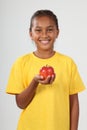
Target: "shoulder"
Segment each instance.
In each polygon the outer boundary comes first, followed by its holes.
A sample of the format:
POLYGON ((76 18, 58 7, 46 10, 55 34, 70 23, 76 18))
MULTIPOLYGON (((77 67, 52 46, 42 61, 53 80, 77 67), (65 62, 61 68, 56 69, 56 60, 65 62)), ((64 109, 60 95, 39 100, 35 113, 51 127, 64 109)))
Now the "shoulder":
POLYGON ((72 67, 76 67, 77 69, 77 66, 73 58, 65 54, 64 54, 57 52, 56 51, 56 55, 58 60, 56 61, 58 61, 62 64, 60 65, 66 66, 70 68, 72 67))
POLYGON ((30 59, 32 57, 32 53, 28 53, 30 54, 27 54, 20 56, 14 61, 13 65, 17 65, 15 66, 19 65, 23 65, 27 63, 30 59))
POLYGON ((58 52, 56 52, 56 54, 59 59, 60 60, 66 62, 64 61, 69 62, 74 62, 74 59, 71 57, 65 54, 58 52))

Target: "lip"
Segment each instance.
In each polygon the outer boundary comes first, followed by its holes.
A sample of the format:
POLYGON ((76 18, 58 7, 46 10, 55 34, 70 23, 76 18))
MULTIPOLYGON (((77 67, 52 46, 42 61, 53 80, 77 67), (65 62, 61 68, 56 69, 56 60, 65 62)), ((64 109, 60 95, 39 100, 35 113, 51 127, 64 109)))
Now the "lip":
POLYGON ((39 39, 40 43, 44 44, 44 45, 49 43, 50 40, 46 39, 48 40, 40 40, 39 39))
POLYGON ((42 40, 41 43, 44 44, 48 44, 50 42, 47 40, 42 40))

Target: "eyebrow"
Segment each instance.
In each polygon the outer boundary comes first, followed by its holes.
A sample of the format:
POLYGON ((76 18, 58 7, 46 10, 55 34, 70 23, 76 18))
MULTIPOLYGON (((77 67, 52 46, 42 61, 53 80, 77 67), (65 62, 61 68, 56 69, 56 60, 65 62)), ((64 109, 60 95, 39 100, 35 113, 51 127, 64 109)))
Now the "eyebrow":
MULTIPOLYGON (((49 25, 49 26, 46 27, 48 28, 54 28, 54 26, 53 25, 49 25)), ((36 28, 43 28, 40 26, 36 26, 36 28)))

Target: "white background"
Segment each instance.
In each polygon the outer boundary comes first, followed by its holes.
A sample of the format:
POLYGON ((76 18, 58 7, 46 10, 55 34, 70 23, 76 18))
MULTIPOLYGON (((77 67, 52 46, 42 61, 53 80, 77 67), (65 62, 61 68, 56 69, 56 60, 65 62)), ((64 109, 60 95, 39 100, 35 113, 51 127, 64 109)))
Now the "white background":
MULTIPOLYGON (((13 95, 9 95, 5 93, 5 91, 10 71, 12 65, 16 58, 20 57, 19 56, 29 52, 33 51, 35 48, 34 44, 31 41, 28 34, 29 22, 32 15, 36 10, 41 9, 51 9, 57 15, 59 20, 60 34, 58 39, 56 43, 55 44, 55 49, 60 52, 70 56, 73 58, 77 65, 85 86, 87 86, 87 34, 87 1, 85 0, 55 0, 4 0, 0 0, 0 70, 0 121, 0 130, 16 130, 16 128, 18 120, 21 110, 17 107, 15 102, 15 98, 13 95)), ((86 90, 79 94, 80 106, 79 130, 86 130, 87 114, 87 90, 86 90)))

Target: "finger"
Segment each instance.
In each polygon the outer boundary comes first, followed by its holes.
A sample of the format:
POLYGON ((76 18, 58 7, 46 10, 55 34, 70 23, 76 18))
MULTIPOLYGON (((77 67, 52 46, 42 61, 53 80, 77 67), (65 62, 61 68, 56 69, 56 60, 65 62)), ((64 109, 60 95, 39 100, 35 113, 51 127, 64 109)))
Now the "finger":
POLYGON ((34 77, 35 81, 40 82, 38 81, 43 80, 43 76, 37 75, 34 77))
POLYGON ((50 84, 52 84, 55 78, 55 76, 53 74, 50 80, 50 84))
POLYGON ((50 84, 54 82, 53 81, 55 80, 56 75, 54 73, 51 77, 50 82, 50 84))
POLYGON ((49 84, 51 79, 51 77, 52 76, 48 75, 45 81, 48 85, 49 84))
POLYGON ((49 76, 44 80, 40 80, 40 83, 43 84, 49 84, 50 82, 51 76, 49 76))

